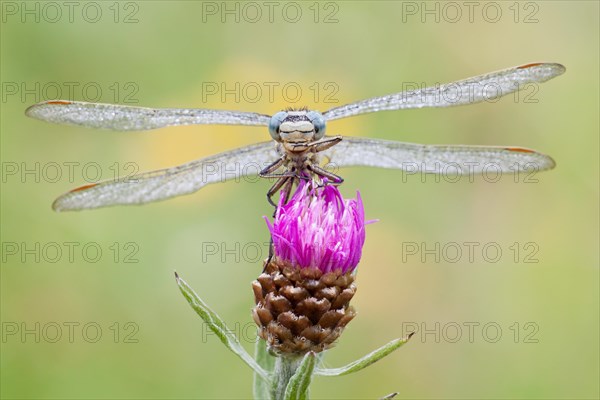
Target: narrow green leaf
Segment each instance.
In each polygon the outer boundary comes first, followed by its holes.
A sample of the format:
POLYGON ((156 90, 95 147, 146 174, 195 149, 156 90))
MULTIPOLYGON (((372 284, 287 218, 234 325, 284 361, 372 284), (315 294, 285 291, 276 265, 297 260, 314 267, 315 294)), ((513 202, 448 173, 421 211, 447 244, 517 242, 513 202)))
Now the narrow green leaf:
POLYGON ((285 391, 284 398, 286 400, 306 400, 308 397, 308 391, 312 378, 316 363, 316 358, 315 353, 311 351, 306 354, 292 377, 289 381, 285 391))
POLYGON ((177 273, 175 273, 177 283, 183 295, 191 306, 217 336, 223 344, 242 359, 247 364, 260 376, 264 379, 268 379, 268 374, 246 351, 241 345, 237 338, 233 333, 225 324, 215 312, 210 309, 177 273))
POLYGON ((383 346, 360 359, 350 363, 345 366, 338 368, 325 369, 317 368, 314 374, 321 376, 339 376, 349 374, 360 370, 376 362, 399 348, 407 342, 413 334, 413 332, 404 338, 400 339, 396 339, 383 346))
MULTIPOLYGON (((268 352, 265 341, 258 338, 255 348, 255 360, 260 366, 270 374, 273 370, 275 362, 275 357, 268 352)), ((270 393, 271 381, 263 378, 259 374, 255 373, 254 375, 253 394, 255 400, 262 399, 270 399, 270 393)))

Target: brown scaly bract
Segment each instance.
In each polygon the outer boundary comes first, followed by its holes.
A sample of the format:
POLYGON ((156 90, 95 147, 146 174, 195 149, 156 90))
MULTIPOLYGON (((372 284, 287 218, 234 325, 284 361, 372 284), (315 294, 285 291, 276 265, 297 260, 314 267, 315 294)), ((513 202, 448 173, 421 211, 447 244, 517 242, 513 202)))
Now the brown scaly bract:
POLYGON ((288 353, 303 354, 309 351, 320 352, 332 347, 344 328, 355 317, 355 311, 349 303, 356 291, 354 277, 351 272, 343 274, 332 272, 324 273, 316 268, 298 268, 274 258, 265 267, 264 271, 252 285, 254 291, 256 306, 253 310, 253 318, 260 328, 259 336, 266 340, 270 350, 280 353, 288 353))

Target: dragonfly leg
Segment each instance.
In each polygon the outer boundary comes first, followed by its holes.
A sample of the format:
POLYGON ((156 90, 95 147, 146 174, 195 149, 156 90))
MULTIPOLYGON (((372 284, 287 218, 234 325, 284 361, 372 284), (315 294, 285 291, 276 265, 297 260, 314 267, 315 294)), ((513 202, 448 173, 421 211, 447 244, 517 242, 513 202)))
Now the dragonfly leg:
POLYGON ((284 194, 285 192, 284 204, 288 202, 292 191, 294 182, 294 178, 290 178, 285 184, 284 189, 283 187, 284 194))
POLYGON ((320 152, 328 149, 332 147, 342 141, 342 137, 340 136, 336 136, 334 137, 327 138, 316 142, 311 143, 310 146, 312 146, 315 152, 320 152))
POLYGON ((274 250, 273 239, 271 235, 270 236, 269 251, 267 260, 266 261, 264 265, 263 272, 264 272, 267 266, 271 261, 273 257, 274 253, 274 250))
POLYGON ((262 175, 261 177, 266 178, 275 178, 292 177, 297 177, 297 175, 295 173, 287 171, 287 172, 280 173, 274 174, 276 173, 262 175))
POLYGON ((285 157, 282 157, 259 172, 259 176, 263 178, 275 178, 294 177, 297 175, 291 171, 287 171, 280 173, 274 173, 277 169, 283 165, 285 161, 285 157))
MULTIPOLYGON (((276 205, 272 200, 272 196, 282 187, 289 181, 293 182, 294 176, 284 175, 286 176, 281 176, 269 190, 267 193, 267 199, 269 203, 275 207, 277 207, 277 203, 276 205)), ((289 195, 289 193, 286 193, 286 200, 285 198, 286 202, 289 195)))
MULTIPOLYGON (((288 202, 293 185, 294 178, 289 177, 280 179, 287 179, 285 186, 283 190, 285 194, 284 204, 288 202)), ((274 247, 273 238, 271 234, 270 239, 269 248, 269 252, 267 260, 265 264, 265 268, 263 268, 263 272, 266 267, 271 261, 274 255, 274 247)), ((273 219, 275 219, 277 211, 277 207, 275 205, 275 209, 273 215, 273 219)), ((271 200, 269 195, 268 197, 270 203, 274 205, 271 200)))
POLYGON ((307 167, 309 169, 317 175, 321 177, 321 178, 325 178, 329 179, 331 184, 338 185, 344 182, 343 178, 326 170, 315 164, 308 164, 307 167))
POLYGON ((285 161, 285 157, 282 157, 277 160, 269 165, 259 172, 259 176, 262 177, 271 177, 273 176, 273 172, 275 171, 283 165, 285 161))
POLYGON ((296 152, 294 153, 303 152, 310 150, 314 152, 318 152, 323 151, 333 146, 338 143, 342 140, 342 136, 337 136, 328 138, 309 143, 285 143, 285 149, 291 152, 296 152))

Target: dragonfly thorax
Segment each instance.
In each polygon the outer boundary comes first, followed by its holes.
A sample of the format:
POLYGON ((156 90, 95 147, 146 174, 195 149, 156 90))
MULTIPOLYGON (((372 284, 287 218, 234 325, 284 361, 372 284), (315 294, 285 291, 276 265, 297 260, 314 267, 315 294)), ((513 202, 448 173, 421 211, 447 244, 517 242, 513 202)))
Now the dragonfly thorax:
POLYGON ((318 111, 298 110, 288 110, 279 112, 273 115, 269 124, 269 131, 273 139, 279 142, 288 143, 309 143, 323 138, 325 131, 325 119, 318 111))

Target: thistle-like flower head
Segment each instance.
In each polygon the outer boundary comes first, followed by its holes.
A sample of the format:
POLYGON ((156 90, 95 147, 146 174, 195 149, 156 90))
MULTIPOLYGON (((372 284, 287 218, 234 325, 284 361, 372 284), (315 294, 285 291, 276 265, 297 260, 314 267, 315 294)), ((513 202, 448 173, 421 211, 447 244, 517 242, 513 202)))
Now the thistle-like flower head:
POLYGON ((331 185, 317 186, 311 181, 302 181, 297 190, 288 202, 281 200, 272 223, 267 220, 273 243, 273 256, 266 260, 263 273, 253 283, 256 306, 253 310, 253 317, 259 328, 259 335, 267 341, 269 349, 280 354, 303 354, 309 351, 319 352, 330 348, 346 326, 356 315, 349 303, 356 291, 354 271, 360 259, 365 237, 364 211, 360 195, 355 199, 344 200, 336 187, 331 185))
POLYGON ((275 256, 281 260, 301 268, 318 268, 322 273, 335 272, 343 274, 353 271, 359 263, 365 239, 365 220, 363 204, 359 192, 356 199, 344 199, 336 186, 326 184, 324 187, 311 187, 304 179, 290 200, 284 204, 285 195, 281 197, 273 223, 267 222, 273 241, 275 256))

